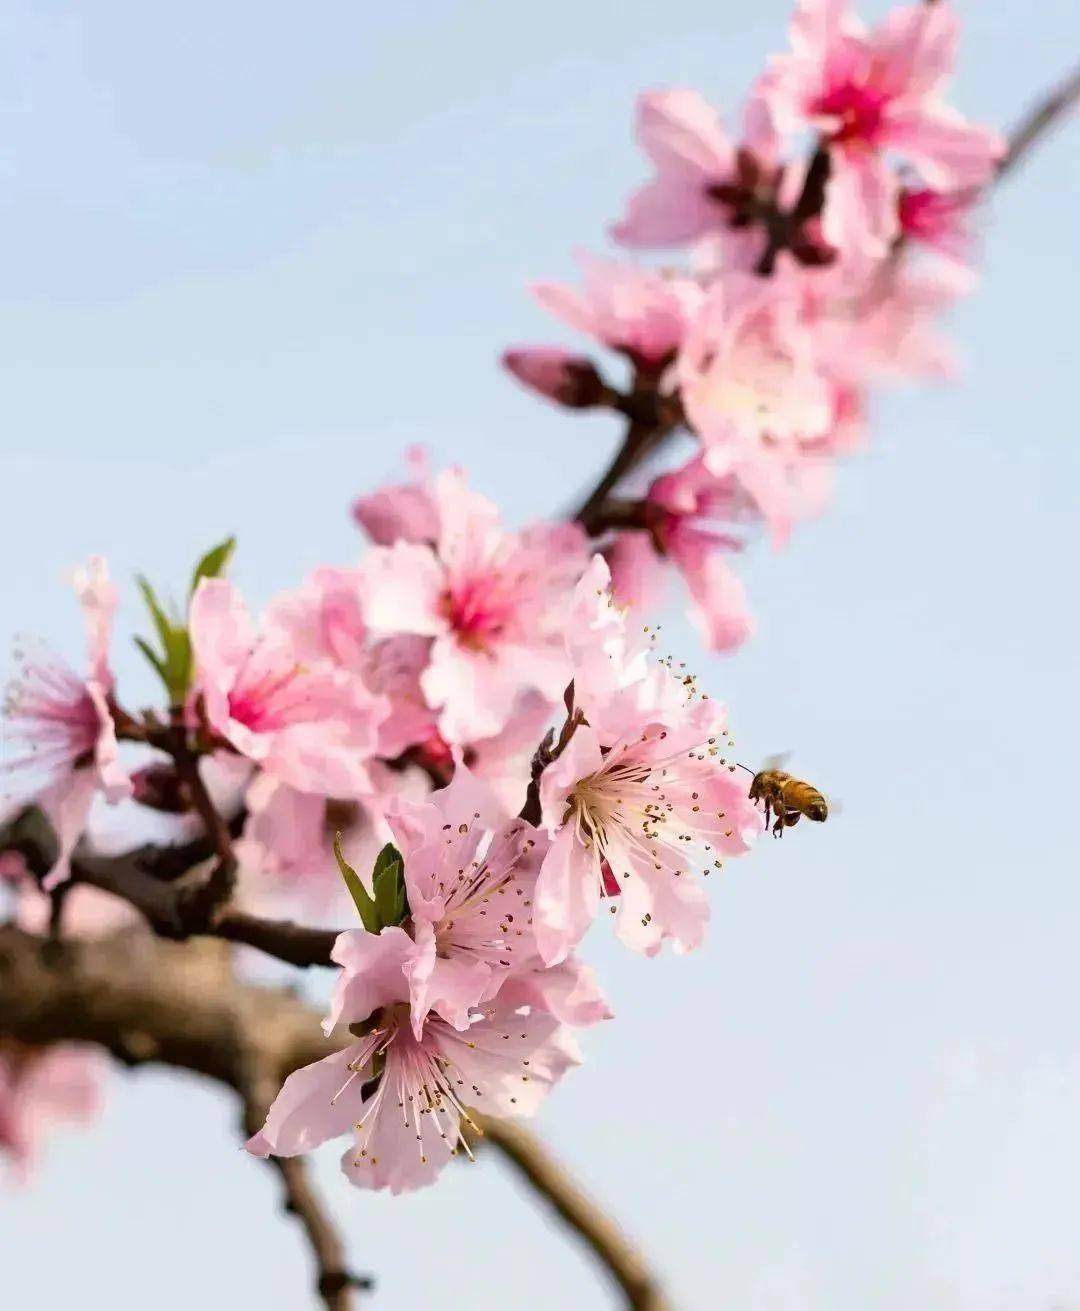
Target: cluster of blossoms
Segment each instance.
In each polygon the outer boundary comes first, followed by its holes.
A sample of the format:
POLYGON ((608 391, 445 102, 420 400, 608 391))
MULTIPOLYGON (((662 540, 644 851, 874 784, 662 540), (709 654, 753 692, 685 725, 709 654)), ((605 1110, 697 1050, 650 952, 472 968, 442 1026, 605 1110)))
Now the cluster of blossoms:
MULTIPOLYGON (((342 969, 325 1027, 344 1025, 354 1040, 341 1051, 290 1076, 249 1148, 258 1154, 303 1152, 331 1136, 355 1135, 342 1164, 355 1183, 398 1191, 429 1182, 460 1146, 469 1151, 470 1107, 496 1115, 530 1114, 557 1079, 579 1059, 571 1030, 609 1015, 591 974, 573 954, 605 899, 616 914, 618 936, 635 950, 655 955, 666 938, 687 951, 702 940, 709 909, 699 876, 750 847, 763 822, 724 751, 728 743, 725 711, 627 637, 625 615, 611 602, 608 567, 599 555, 583 568, 579 545, 549 532, 508 542, 484 508, 477 517, 454 515, 455 532, 437 548, 397 539, 370 554, 360 570, 365 613, 388 619, 388 598, 407 576, 417 608, 397 607, 398 622, 431 634, 421 685, 445 701, 435 730, 456 763, 450 783, 420 799, 397 796, 381 812, 394 837, 360 903, 376 908, 363 928, 342 933, 333 952, 342 969), (546 679, 566 692, 558 743, 549 737, 536 756, 536 807, 521 786, 513 808, 465 762, 466 743, 452 735, 488 667, 507 716, 524 692, 542 698, 546 679), (533 559, 537 537, 548 540, 547 567, 559 586, 517 573, 521 553, 533 559), (486 569, 496 557, 518 582, 511 595, 486 569), (539 621, 529 646, 514 618, 520 607, 539 621), (562 594, 561 636, 539 620, 562 594), (382 885, 384 877, 401 879, 401 894, 382 885), (581 575, 572 588, 564 584, 571 566, 581 575), (514 665, 499 666, 509 650, 518 653, 514 665)), ((464 495, 458 481, 444 479, 439 486, 464 495)), ((546 700, 548 716, 564 700, 546 700)))
POLYGON ((656 432, 685 426, 700 445, 690 463, 666 472, 614 513, 585 513, 594 532, 602 533, 620 597, 649 606, 671 563, 686 583, 695 622, 709 647, 722 651, 739 645, 752 629, 744 591, 730 560, 756 526, 781 545, 796 522, 820 510, 828 495, 836 459, 861 445, 869 389, 882 381, 945 374, 950 364, 934 320, 973 283, 971 215, 1004 154, 1004 143, 993 131, 967 123, 942 97, 955 57, 958 21, 945 2, 896 9, 869 31, 841 0, 798 0, 787 53, 773 57, 751 90, 738 137, 729 136, 718 114, 695 90, 671 89, 644 93, 638 107, 638 138, 655 171, 610 230, 615 242, 633 252, 687 248, 683 270, 583 256, 583 287, 540 283, 535 296, 549 312, 627 359, 634 381, 627 395, 606 383, 591 360, 560 347, 523 347, 506 352, 504 363, 521 383, 568 408, 613 407, 656 432))
MULTIPOLYGON (((121 705, 108 654, 117 595, 99 558, 75 575, 89 643, 83 675, 50 657, 27 653, 7 699, 8 736, 24 743, 4 759, 0 825, 35 809, 50 822, 56 847, 32 879, 10 851, 3 869, 22 924, 36 932, 116 931, 112 906, 81 928, 79 860, 95 849, 102 805, 159 822, 166 842, 211 829, 239 868, 231 901, 248 913, 269 906, 325 913, 349 892, 363 923, 338 935, 332 955, 340 971, 325 1026, 333 1054, 289 1076, 249 1150, 287 1156, 350 1133, 343 1169, 357 1185, 402 1191, 428 1183, 479 1127, 474 1114, 527 1115, 579 1056, 573 1032, 610 1015, 593 975, 574 953, 605 904, 620 940, 643 955, 698 947, 709 915, 703 877, 752 845, 764 826, 731 755, 725 709, 652 652, 627 607, 649 600, 668 560, 686 580, 693 618, 712 649, 734 648, 751 631, 745 596, 729 558, 758 524, 778 543, 825 498, 834 459, 860 444, 867 388, 882 375, 940 368, 933 318, 969 280, 967 218, 1003 149, 992 133, 968 125, 939 99, 955 46, 955 20, 944 3, 898 10, 869 33, 835 0, 799 0, 788 54, 774 59, 753 90, 737 144, 698 95, 681 89, 643 96, 638 131, 656 173, 631 199, 612 235, 626 248, 690 247, 685 272, 587 258, 583 291, 545 283, 537 292, 546 308, 628 359, 634 384, 625 395, 603 380, 592 361, 552 346, 509 351, 505 363, 528 386, 568 408, 615 407, 631 421, 625 449, 638 459, 682 425, 698 438, 690 462, 656 476, 637 499, 614 496, 610 478, 572 520, 511 529, 456 468, 434 473, 416 456, 409 480, 359 499, 352 513, 372 544, 356 566, 321 568, 254 618, 226 572, 231 542, 203 557, 184 606, 169 613, 142 583, 159 644, 139 643, 167 689, 167 710, 134 716, 121 705), (806 161, 785 157, 787 142, 811 134, 806 161), (937 261, 911 266, 916 244, 937 261)), ((0 1145, 25 1156, 35 1118, 89 1109, 97 1073, 80 1050, 0 1048, 0 1145)))
MULTIPOLYGON (((609 567, 574 524, 540 524, 512 533, 458 471, 419 472, 415 481, 363 498, 354 513, 376 542, 354 569, 322 568, 253 621, 235 586, 223 576, 227 552, 200 566, 184 614, 170 621, 144 584, 162 639, 162 655, 142 644, 173 696, 166 721, 151 711, 137 718, 122 707, 108 659, 116 595, 101 559, 76 575, 90 636, 91 672, 83 679, 54 658, 26 658, 9 694, 7 718, 27 748, 6 761, 5 820, 37 807, 58 835, 53 863, 37 876, 59 903, 64 932, 79 931, 78 896, 106 896, 80 884, 80 861, 97 847, 95 802, 158 814, 164 824, 192 826, 197 808, 179 757, 196 761, 197 783, 237 833, 238 905, 330 906, 344 876, 364 925, 340 933, 331 956, 341 970, 325 1028, 352 1036, 347 1047, 288 1078, 250 1150, 294 1154, 347 1130, 356 1135, 344 1166, 355 1183, 398 1191, 427 1183, 468 1137, 472 1108, 498 1115, 527 1114, 579 1056, 572 1031, 610 1015, 596 981, 574 952, 605 902, 622 942, 650 956, 668 939, 679 952, 700 944, 709 912, 701 877, 750 846, 764 825, 730 759, 725 710, 653 652, 611 597, 609 567), (126 752, 150 754, 137 768, 126 752)), ((7 855, 15 896, 38 905, 36 931, 46 930, 51 898, 7 855)), ((33 1064, 21 1053, 7 1061, 12 1071, 33 1064)))

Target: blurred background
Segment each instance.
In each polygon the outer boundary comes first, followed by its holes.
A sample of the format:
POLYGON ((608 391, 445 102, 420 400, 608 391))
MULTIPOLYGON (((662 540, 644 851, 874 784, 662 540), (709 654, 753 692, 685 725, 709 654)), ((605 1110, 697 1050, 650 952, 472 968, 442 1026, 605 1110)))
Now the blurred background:
MULTIPOLYGON (((599 928, 587 943, 619 1018, 584 1038, 589 1062, 552 1096, 539 1125, 559 1155, 643 1245, 681 1308, 757 1311, 1062 1311, 1080 1306, 1080 1034, 1077 1020, 1076 699, 1076 487, 1077 136, 1075 123, 1049 137, 994 197, 986 217, 984 286, 953 318, 965 365, 958 385, 880 397, 870 450, 842 470, 834 506, 778 556, 762 546, 742 562, 760 632, 735 658, 705 658, 677 613, 665 631, 714 695, 729 701, 743 760, 790 748, 795 767, 844 802, 836 822, 763 846, 715 886, 708 945, 692 958, 634 959, 599 928)), ((560 511, 595 477, 619 435, 609 416, 566 416, 519 391, 495 364, 505 344, 573 339, 529 300, 529 280, 573 274, 573 248, 605 249, 604 229, 647 168, 632 143, 633 96, 645 86, 691 84, 734 112, 767 53, 784 47, 788 3, 575 3, 237 4, 9 1, 0 17, 0 346, 2 646, 29 631, 78 656, 81 636, 64 571, 94 550, 107 553, 125 599, 117 657, 125 700, 154 694, 127 635, 143 623, 130 578, 138 569, 179 591, 197 554, 230 531, 240 538, 234 576, 257 603, 322 561, 351 562, 361 547, 346 513, 350 496, 399 474, 405 445, 421 440, 437 461, 460 461, 515 522, 560 511)), ((0 1193, 5 1292, 13 1306, 305 1306, 308 1253, 277 1209, 276 1180, 239 1152, 231 1100, 191 1078, 115 1072, 98 1127, 52 1135, 32 1183, 0 1193)), ((317 1160, 356 1267, 378 1276, 374 1308, 609 1308, 617 1302, 582 1254, 492 1160, 447 1172, 438 1188, 400 1200, 347 1188, 332 1144, 317 1160)), ((1004 127, 1071 66, 1080 45, 1080 16, 1071 0, 1024 6, 960 2, 965 34, 955 102, 972 117, 1004 127)))

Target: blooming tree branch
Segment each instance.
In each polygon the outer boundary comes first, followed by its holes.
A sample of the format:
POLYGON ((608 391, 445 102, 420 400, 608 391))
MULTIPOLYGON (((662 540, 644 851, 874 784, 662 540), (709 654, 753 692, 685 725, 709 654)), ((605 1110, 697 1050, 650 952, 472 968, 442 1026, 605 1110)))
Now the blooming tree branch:
POLYGON ((708 648, 727 652, 750 638, 754 618, 734 560, 761 536, 782 548, 803 520, 825 509, 834 466, 866 441, 866 405, 875 387, 944 371, 939 313, 975 286, 973 219, 986 192, 1080 96, 1076 74, 1030 112, 1008 142, 945 102, 959 28, 945 1, 899 7, 870 29, 840 0, 796 0, 787 49, 771 58, 754 85, 735 137, 704 98, 687 87, 648 91, 638 101, 638 135, 651 170, 609 231, 623 251, 683 251, 681 267, 582 256, 582 286, 542 281, 533 290, 546 310, 620 359, 631 383, 616 388, 591 358, 553 345, 508 349, 503 364, 525 387, 564 410, 608 409, 626 422, 622 441, 591 490, 568 518, 511 527, 457 467, 435 472, 414 452, 406 480, 359 497, 352 512, 370 547, 354 565, 321 567, 255 616, 228 576, 231 537, 198 560, 182 604, 166 604, 139 578, 152 634, 135 642, 162 682, 162 706, 135 715, 125 708, 109 656, 118 593, 98 556, 74 574, 87 648, 78 670, 47 654, 25 652, 5 710, 15 742, 0 796, 0 872, 13 918, 0 934, 0 1147, 25 1166, 43 1120, 90 1113, 100 1076, 87 1043, 131 1064, 154 1061, 210 1076, 239 1095, 248 1153, 270 1162, 315 1257, 317 1291, 329 1311, 344 1311, 365 1280, 350 1273, 328 1212, 311 1187, 302 1158, 324 1140, 345 1139, 341 1170, 351 1185, 395 1194, 433 1184, 451 1159, 492 1143, 597 1256, 632 1307, 656 1311, 665 1301, 639 1253, 514 1121, 529 1116, 583 1058, 578 1037, 612 1014, 580 948, 598 919, 640 957, 696 949, 707 935, 709 874, 750 851, 762 834, 828 818, 820 792, 780 771, 738 768, 727 708, 682 667, 654 657, 646 614, 670 577, 686 587, 688 613, 708 648), (251 946, 290 965, 334 970, 323 1026, 295 996, 244 981, 244 956, 229 945, 251 946), (155 840, 105 851, 95 817, 104 804, 155 826, 155 840), (680 431, 695 445, 685 463, 665 462, 680 431))
MULTIPOLYGON (((218 943, 177 945, 135 932, 93 941, 50 944, 9 924, 0 928, 0 1010, 5 1034, 31 1047, 73 1041, 98 1043, 126 1067, 153 1063, 194 1072, 224 1085, 239 1094, 248 1133, 262 1121, 264 1102, 291 1071, 331 1054, 338 1043, 321 1035, 316 1014, 290 991, 247 984, 230 973, 218 943)), ((532 1134, 487 1117, 479 1118, 484 1143, 501 1153, 593 1252, 634 1307, 658 1309, 664 1305, 640 1253, 552 1159, 532 1134)), ((286 1209, 300 1220, 317 1264, 317 1287, 328 1309, 349 1307, 352 1290, 367 1287, 369 1279, 349 1271, 332 1225, 312 1189, 301 1158, 271 1158, 283 1184, 286 1209)))

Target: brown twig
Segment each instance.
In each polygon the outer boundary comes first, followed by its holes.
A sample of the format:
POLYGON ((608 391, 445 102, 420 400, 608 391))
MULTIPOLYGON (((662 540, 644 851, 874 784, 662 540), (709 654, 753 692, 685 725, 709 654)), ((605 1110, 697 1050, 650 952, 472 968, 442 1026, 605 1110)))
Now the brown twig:
POLYGON ((485 1140, 498 1148, 513 1167, 575 1233, 580 1237, 599 1260, 626 1298, 626 1305, 634 1311, 663 1311, 670 1306, 642 1254, 614 1223, 571 1179, 534 1134, 516 1122, 491 1120, 484 1116, 479 1123, 485 1140))
POLYGON ((210 796, 198 766, 198 758, 188 745, 186 732, 181 726, 174 731, 171 751, 179 777, 188 789, 194 807, 202 821, 217 858, 215 865, 206 881, 203 892, 209 911, 227 902, 235 888, 237 865, 228 824, 210 796))
MULTIPOLYGON (((272 1156, 264 1158, 265 1164, 277 1174, 282 1184, 284 1210, 299 1221, 314 1259, 316 1288, 328 1311, 350 1311, 354 1304, 353 1293, 354 1289, 369 1289, 373 1284, 369 1277, 355 1275, 348 1270, 344 1248, 338 1233, 311 1181, 306 1163, 302 1157, 284 1158, 272 1156)), ((271 1070, 261 1070, 256 1062, 246 1070, 240 1093, 243 1101, 243 1125, 245 1134, 250 1137, 262 1127, 267 1110, 277 1091, 277 1086, 271 1070)))
POLYGON ((332 966, 331 951, 341 930, 312 928, 289 921, 267 920, 227 906, 217 916, 207 931, 210 935, 238 944, 250 946, 287 963, 300 967, 332 966))
POLYGON ((657 414, 649 418, 630 419, 622 442, 605 471, 573 516, 591 536, 599 536, 608 526, 607 503, 608 496, 624 478, 659 448, 676 426, 670 418, 657 414))
POLYGON ((1009 135, 1007 151, 998 168, 998 178, 1012 170, 1046 131, 1069 112, 1080 98, 1080 68, 1077 69, 1029 110, 1009 135))
POLYGON ((285 1210, 297 1218, 303 1228, 316 1265, 316 1288, 328 1311, 349 1311, 354 1304, 353 1293, 354 1289, 371 1289, 373 1282, 370 1277, 353 1275, 345 1267, 343 1248, 336 1229, 324 1211, 321 1201, 311 1185, 306 1164, 302 1157, 283 1158, 267 1157, 267 1164, 279 1174, 284 1188, 285 1210))

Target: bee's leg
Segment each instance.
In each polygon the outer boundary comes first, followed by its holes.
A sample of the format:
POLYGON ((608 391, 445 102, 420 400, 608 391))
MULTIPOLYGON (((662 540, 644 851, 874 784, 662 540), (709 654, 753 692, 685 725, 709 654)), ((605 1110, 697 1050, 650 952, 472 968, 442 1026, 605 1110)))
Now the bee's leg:
POLYGON ((787 811, 785 817, 785 826, 790 827, 797 823, 800 818, 800 812, 796 811, 787 811))
POLYGON ((781 838, 785 824, 786 812, 779 800, 776 805, 775 816, 776 814, 775 822, 772 829, 774 838, 781 838))

